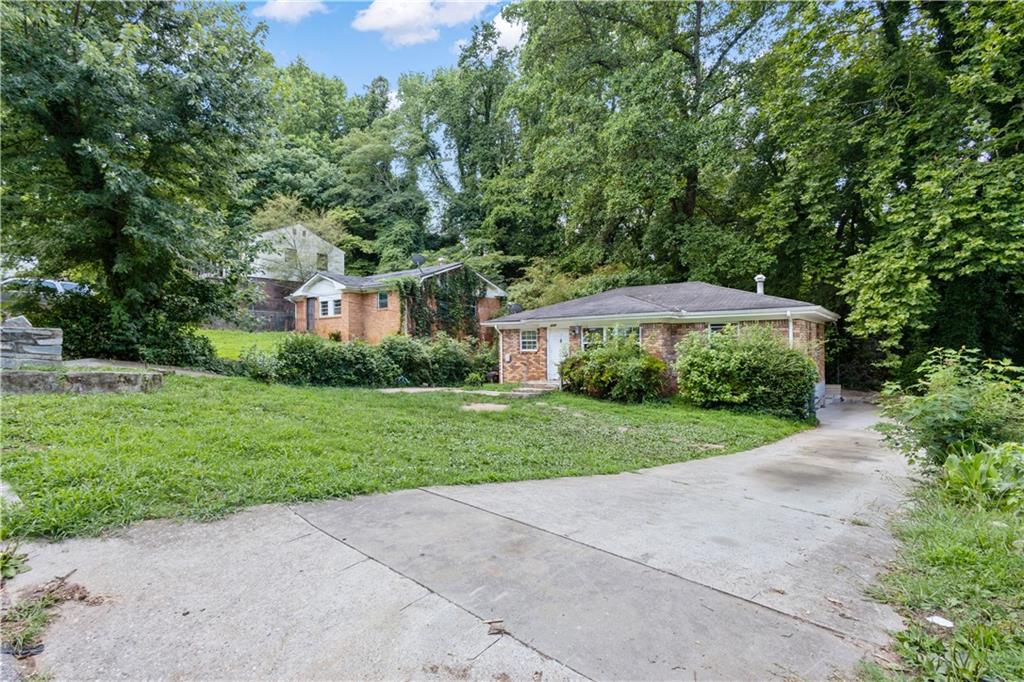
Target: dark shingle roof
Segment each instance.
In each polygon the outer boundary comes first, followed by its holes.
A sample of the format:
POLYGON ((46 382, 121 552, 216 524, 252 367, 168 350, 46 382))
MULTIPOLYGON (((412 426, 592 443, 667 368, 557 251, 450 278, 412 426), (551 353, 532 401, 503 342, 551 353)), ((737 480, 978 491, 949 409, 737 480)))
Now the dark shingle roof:
POLYGON ((447 263, 425 266, 419 268, 381 273, 365 276, 356 276, 344 275, 327 271, 318 271, 317 274, 349 287, 358 289, 365 288, 379 288, 385 281, 407 277, 428 277, 449 270, 454 270, 462 267, 462 263, 447 263))
POLYGON ((527 311, 508 315, 488 321, 492 323, 618 315, 625 316, 659 314, 674 315, 684 313, 731 311, 739 312, 774 308, 817 307, 811 303, 692 281, 668 284, 624 287, 527 311))

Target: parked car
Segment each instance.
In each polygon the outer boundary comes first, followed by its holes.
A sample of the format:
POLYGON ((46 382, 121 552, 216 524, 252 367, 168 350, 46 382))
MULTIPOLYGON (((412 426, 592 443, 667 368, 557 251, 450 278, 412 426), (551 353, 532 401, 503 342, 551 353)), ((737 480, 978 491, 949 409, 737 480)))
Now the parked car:
POLYGON ((0 301, 7 301, 14 294, 32 291, 39 291, 47 293, 73 293, 88 294, 92 292, 87 285, 69 281, 52 279, 16 277, 3 279, 0 283, 0 301))

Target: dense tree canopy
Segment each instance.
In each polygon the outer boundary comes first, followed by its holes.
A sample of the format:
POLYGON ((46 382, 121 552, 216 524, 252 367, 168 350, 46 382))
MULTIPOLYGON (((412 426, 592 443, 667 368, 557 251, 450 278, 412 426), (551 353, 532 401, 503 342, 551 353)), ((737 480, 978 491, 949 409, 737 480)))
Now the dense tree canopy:
POLYGON ((46 274, 76 272, 110 293, 124 309, 159 306, 170 292, 187 291, 195 303, 181 322, 215 310, 215 296, 193 292, 209 285, 190 275, 202 261, 244 271, 246 235, 282 222, 303 221, 347 250, 353 273, 404 267, 414 250, 463 259, 506 281, 520 304, 538 305, 626 284, 694 279, 747 288, 758 271, 768 275, 769 292, 819 302, 844 316, 832 334, 832 364, 845 382, 868 383, 901 364, 912 366, 931 345, 971 345, 997 356, 1024 357, 1024 3, 949 2, 792 4, 681 0, 670 2, 525 2, 505 7, 505 16, 526 28, 522 45, 510 50, 488 21, 477 27, 453 66, 430 74, 406 73, 395 86, 380 77, 358 91, 300 61, 275 68, 260 47, 261 31, 237 9, 221 5, 88 3, 13 5, 4 9, 3 73, 5 254, 37 257, 46 274))

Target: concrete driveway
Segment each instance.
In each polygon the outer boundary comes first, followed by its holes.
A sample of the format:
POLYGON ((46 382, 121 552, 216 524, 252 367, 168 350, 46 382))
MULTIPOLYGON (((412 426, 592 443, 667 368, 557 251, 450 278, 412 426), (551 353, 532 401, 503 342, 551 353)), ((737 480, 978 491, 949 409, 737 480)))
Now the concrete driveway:
POLYGON ((857 662, 887 641, 886 631, 901 626, 895 612, 864 597, 863 590, 895 550, 884 523, 907 489, 907 467, 866 428, 876 420, 870 406, 846 404, 822 411, 822 427, 752 451, 617 475, 417 490, 308 505, 259 507, 209 524, 146 522, 109 537, 29 546, 32 570, 13 581, 14 589, 68 573, 102 602, 66 604, 47 635, 37 666, 57 678, 416 679, 814 679, 850 676, 857 662))

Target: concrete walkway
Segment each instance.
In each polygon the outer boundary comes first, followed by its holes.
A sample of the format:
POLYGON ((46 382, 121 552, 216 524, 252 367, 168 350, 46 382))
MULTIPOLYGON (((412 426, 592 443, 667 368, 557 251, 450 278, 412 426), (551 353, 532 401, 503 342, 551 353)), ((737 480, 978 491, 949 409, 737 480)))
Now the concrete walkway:
POLYGON ((891 610, 864 598, 863 590, 895 549, 884 524, 907 488, 906 466, 866 428, 876 419, 869 406, 847 404, 822 411, 823 427, 752 451, 620 475, 418 490, 306 505, 261 507, 209 524, 146 522, 108 538, 29 546, 32 570, 12 581, 15 589, 78 569, 73 578, 104 600, 101 604, 68 603, 49 630, 39 669, 62 678, 402 679, 822 679, 848 676, 901 622, 891 610))

